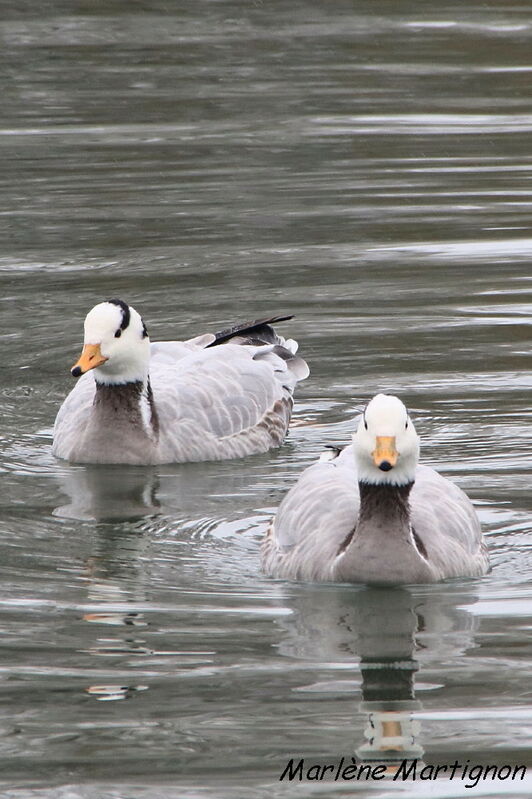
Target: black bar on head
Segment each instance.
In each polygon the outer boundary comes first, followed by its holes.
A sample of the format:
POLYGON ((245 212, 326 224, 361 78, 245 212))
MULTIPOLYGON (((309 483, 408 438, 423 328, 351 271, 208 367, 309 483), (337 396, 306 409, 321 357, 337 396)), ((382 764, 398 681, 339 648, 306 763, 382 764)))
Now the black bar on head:
POLYGON ((122 321, 120 325, 120 329, 125 330, 128 326, 130 322, 130 309, 127 303, 126 304, 123 300, 114 298, 106 301, 117 306, 121 308, 122 314, 122 321))

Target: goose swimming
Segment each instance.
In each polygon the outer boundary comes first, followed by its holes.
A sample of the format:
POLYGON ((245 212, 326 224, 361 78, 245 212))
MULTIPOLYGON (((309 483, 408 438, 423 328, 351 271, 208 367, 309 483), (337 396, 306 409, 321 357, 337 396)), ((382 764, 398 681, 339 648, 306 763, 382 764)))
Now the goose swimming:
POLYGON ((262 552, 262 567, 269 576, 310 581, 358 582, 377 584, 431 583, 454 577, 475 577, 483 574, 490 568, 478 518, 470 500, 462 490, 428 466, 418 465, 419 439, 404 404, 396 396, 379 394, 370 401, 360 419, 352 444, 341 450, 333 450, 329 458, 307 468, 283 500, 264 540, 262 552))
POLYGON ((296 355, 297 342, 277 336, 270 324, 292 317, 276 317, 236 326, 215 334, 207 334, 185 341, 150 342, 146 327, 138 312, 122 300, 112 299, 95 305, 85 319, 83 352, 70 373, 79 380, 60 408, 54 426, 53 455, 78 463, 146 464, 227 459, 263 452, 282 443, 290 420, 295 384, 309 375, 307 363, 296 355))

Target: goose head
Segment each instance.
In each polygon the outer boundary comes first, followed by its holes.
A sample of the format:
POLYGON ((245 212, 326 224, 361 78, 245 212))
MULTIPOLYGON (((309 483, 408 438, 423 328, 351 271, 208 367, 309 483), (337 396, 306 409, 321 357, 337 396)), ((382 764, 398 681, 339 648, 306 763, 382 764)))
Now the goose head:
POLYGON ((84 344, 82 354, 71 370, 72 376, 77 377, 90 370, 95 370, 94 375, 97 382, 107 384, 121 384, 146 380, 150 353, 150 343, 146 328, 138 312, 122 300, 113 299, 98 304, 87 314, 84 325, 84 344))
POLYGON ((360 419, 358 427, 353 439, 358 478, 360 482, 376 485, 405 485, 414 481, 416 468, 419 457, 419 439, 405 406, 398 398, 392 395, 378 394, 369 403, 360 419))

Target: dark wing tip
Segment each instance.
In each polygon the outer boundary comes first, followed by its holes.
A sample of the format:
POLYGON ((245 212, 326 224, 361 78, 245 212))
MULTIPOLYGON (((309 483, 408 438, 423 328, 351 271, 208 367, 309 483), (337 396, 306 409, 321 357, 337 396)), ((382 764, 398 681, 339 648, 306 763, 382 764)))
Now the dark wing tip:
POLYGON ((211 347, 225 342, 237 335, 241 336, 255 334, 255 338, 260 338, 261 334, 265 336, 265 343, 275 343, 275 336, 274 332, 270 326, 275 323, 289 320, 295 317, 293 315, 280 315, 251 321, 243 322, 222 330, 215 333, 215 341, 206 346, 211 347))
POLYGON ((324 445, 326 450, 331 450, 331 459, 334 459, 338 457, 345 448, 346 445, 337 445, 328 444, 324 445))

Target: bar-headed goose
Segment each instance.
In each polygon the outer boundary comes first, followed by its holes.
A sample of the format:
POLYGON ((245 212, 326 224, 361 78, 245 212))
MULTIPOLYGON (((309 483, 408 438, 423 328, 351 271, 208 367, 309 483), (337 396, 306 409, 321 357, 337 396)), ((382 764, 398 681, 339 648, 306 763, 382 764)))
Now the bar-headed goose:
POLYGON ((55 422, 53 452, 58 457, 79 463, 145 464, 228 459, 266 451, 281 444, 287 431, 293 402, 292 394, 297 381, 306 378, 309 372, 306 362, 296 355, 297 345, 293 340, 286 341, 275 333, 270 323, 291 317, 278 317, 240 325, 215 334, 207 334, 190 340, 150 343, 146 327, 137 311, 121 300, 114 299, 97 304, 86 316, 83 353, 70 372, 79 380, 60 408, 55 422))
POLYGON ((377 584, 431 583, 452 577, 483 575, 490 567, 477 516, 470 500, 463 491, 428 466, 418 465, 419 440, 406 408, 396 396, 379 394, 370 401, 361 417, 351 445, 306 469, 284 499, 267 533, 263 546, 263 570, 271 576, 312 581, 359 582, 377 584))

